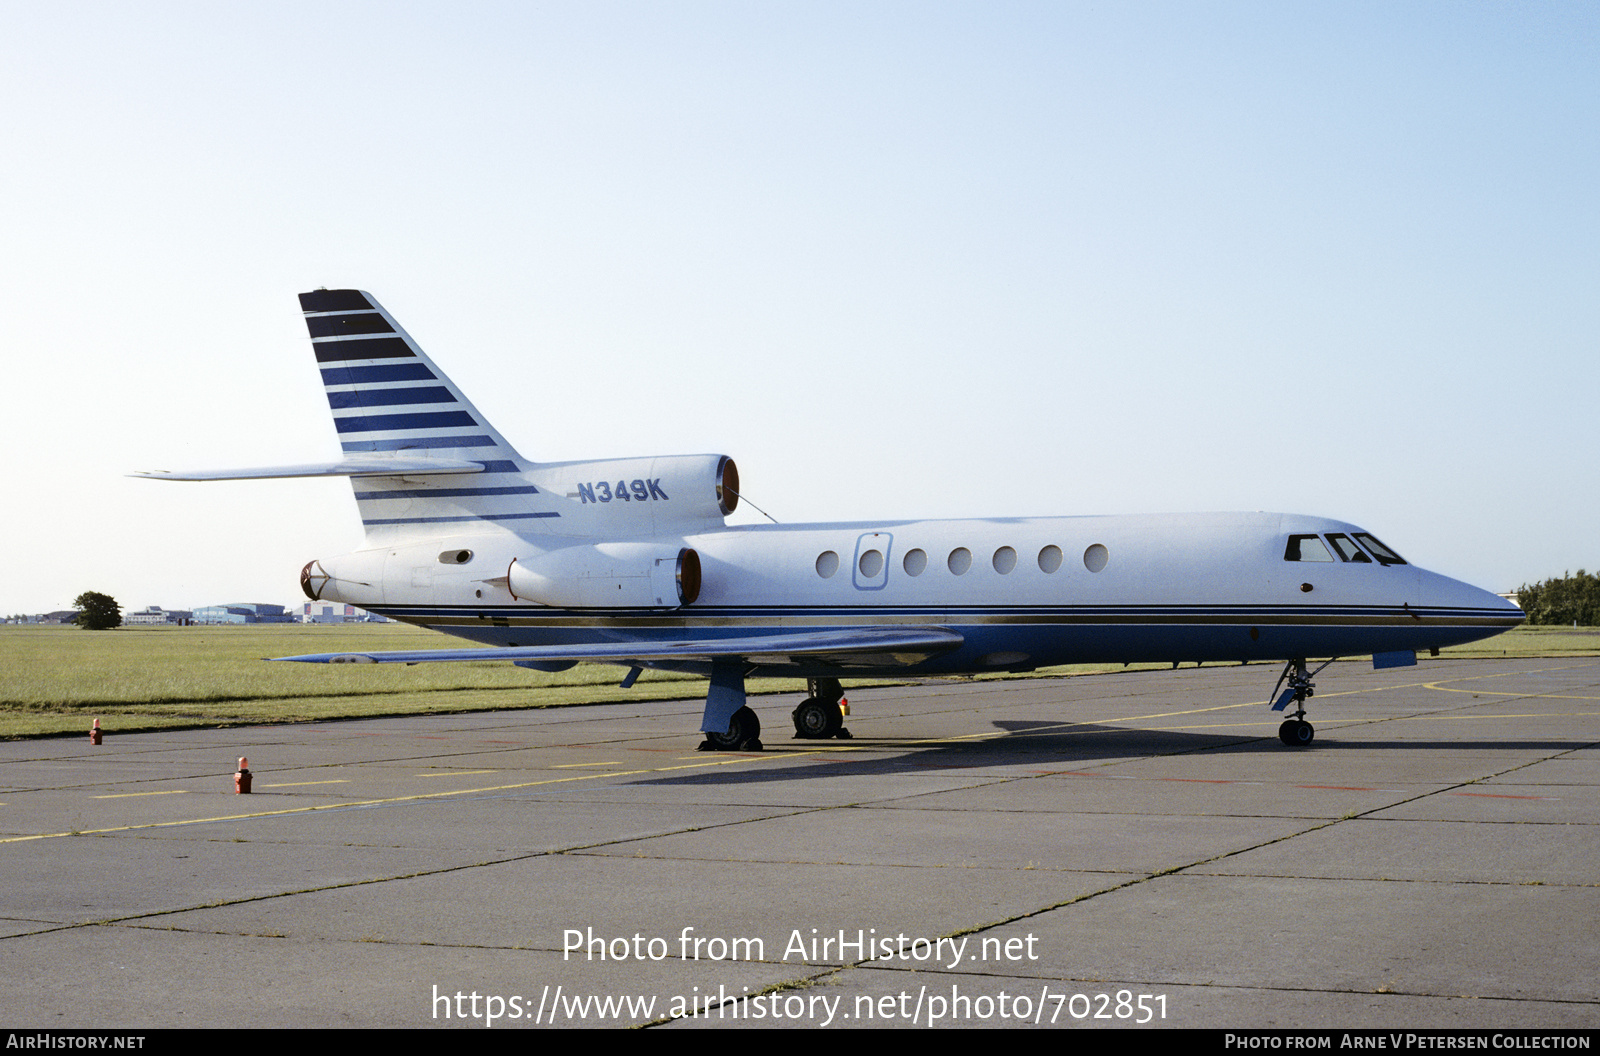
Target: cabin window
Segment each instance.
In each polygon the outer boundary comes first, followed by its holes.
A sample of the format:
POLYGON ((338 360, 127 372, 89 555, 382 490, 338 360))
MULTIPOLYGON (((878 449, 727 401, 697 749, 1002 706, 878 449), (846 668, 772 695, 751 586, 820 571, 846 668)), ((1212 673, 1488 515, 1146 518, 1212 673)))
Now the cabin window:
POLYGON ((861 554, 858 564, 861 575, 868 579, 874 579, 883 571, 884 563, 883 553, 875 549, 865 551, 861 554))
POLYGON ((1379 563, 1386 566, 1393 564, 1403 565, 1407 562, 1396 553, 1385 546, 1368 533, 1357 532, 1354 538, 1373 555, 1379 563))
POLYGON ((966 573, 971 565, 971 553, 967 548, 961 547, 952 550, 948 558, 947 565, 951 573, 958 576, 966 573))
POLYGON ((830 550, 822 552, 816 560, 815 567, 819 576, 824 579, 832 577, 839 569, 839 558, 836 552, 830 550))
POLYGON ((1103 544, 1093 544, 1086 549, 1083 556, 1083 561, 1086 569, 1092 573, 1100 573, 1107 565, 1109 554, 1108 550, 1103 544))
POLYGON ((1371 563, 1371 559, 1344 534, 1335 533, 1327 535, 1327 540, 1331 544, 1341 560, 1346 562, 1365 563, 1371 563))
POLYGON ((1319 536, 1312 534, 1306 535, 1290 535, 1285 552, 1285 560, 1295 562, 1333 562, 1334 558, 1319 536))
POLYGON ((1062 564, 1063 556, 1060 547, 1053 545, 1047 545, 1039 551, 1037 562, 1040 569, 1047 574, 1052 574, 1059 570, 1062 564))
POLYGON ((992 558, 992 566, 997 573, 1005 575, 1014 570, 1016 563, 1016 553, 1014 549, 1008 546, 1002 546, 995 551, 992 558))
POLYGON ((903 557, 903 568, 907 575, 914 577, 919 576, 925 571, 927 564, 927 556, 924 550, 918 548, 908 551, 903 557))

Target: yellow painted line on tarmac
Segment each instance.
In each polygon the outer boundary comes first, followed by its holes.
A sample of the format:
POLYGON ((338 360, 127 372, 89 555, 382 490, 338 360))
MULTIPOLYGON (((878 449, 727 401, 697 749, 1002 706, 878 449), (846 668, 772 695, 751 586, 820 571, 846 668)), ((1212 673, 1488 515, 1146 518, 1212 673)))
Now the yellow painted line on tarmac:
POLYGON ((1429 683, 1424 687, 1442 692, 1471 693, 1475 695, 1487 694, 1492 695, 1502 695, 1533 699, 1588 700, 1600 700, 1600 696, 1592 695, 1537 693, 1525 693, 1513 691, 1499 691, 1482 689, 1460 688, 1448 687, 1438 683, 1429 683))
POLYGON ((553 769, 580 768, 585 767, 604 766, 621 765, 621 761, 605 761, 603 762, 593 762, 569 764, 558 764, 551 767, 553 769))
MULTIPOLYGON (((1447 687, 1446 683, 1479 681, 1489 679, 1571 670, 1583 667, 1595 666, 1592 664, 1577 664, 1555 667, 1520 671, 1502 672, 1439 680, 1420 684, 1425 688, 1451 692, 1474 692, 1469 689, 1452 689, 1447 687)), ((1541 696, 1541 694, 1513 694, 1516 695, 1541 696)))
POLYGON ((348 783, 347 779, 332 779, 328 780, 287 783, 263 784, 262 788, 301 787, 305 786, 322 785, 340 783, 348 783))
POLYGON ((128 798, 148 796, 153 796, 177 794, 184 794, 188 790, 179 789, 175 790, 153 791, 148 792, 117 794, 111 794, 94 796, 93 798, 98 799, 128 798))
MULTIPOLYGON (((1145 728, 1145 732, 1161 732, 1191 730, 1230 729, 1246 727, 1275 726, 1279 724, 1281 720, 1274 716, 1263 719, 1232 723, 1198 724, 1191 724, 1172 726, 1156 726, 1145 728)), ((1330 724, 1339 720, 1333 719, 1326 719, 1330 724)))
MULTIPOLYGON (((96 835, 190 825, 300 814, 450 797, 506 791, 545 785, 613 777, 644 775, 669 770, 717 766, 749 761, 753 756, 740 755, 732 758, 706 760, 690 765, 569 776, 496 786, 409 795, 368 800, 308 806, 239 814, 112 827, 100 829, 59 832, 0 838, 0 844, 73 836, 96 835)), ((774 759, 793 757, 787 755, 770 757, 774 759)))
POLYGON ((1487 719, 1520 719, 1566 717, 1592 717, 1600 714, 1600 712, 1574 711, 1566 712, 1513 713, 1495 714, 1461 714, 1408 716, 1400 717, 1390 721, 1465 721, 1487 719))
POLYGON ((474 776, 501 772, 492 768, 487 770, 467 771, 444 771, 423 773, 412 776, 422 778, 450 777, 463 776, 474 776))
MULTIPOLYGON (((1346 718, 1324 715, 1318 720, 1320 726, 1324 724, 1331 729, 1382 722, 1441 721, 1456 722, 1501 719, 1521 719, 1567 717, 1595 717, 1600 712, 1552 712, 1495 714, 1480 715, 1476 714, 1465 715, 1457 713, 1434 715, 1397 716, 1380 718, 1346 718)), ((1278 720, 1274 717, 1257 721, 1226 724, 1164 726, 1151 728, 1168 731, 1216 729, 1253 726, 1274 725, 1278 720)))

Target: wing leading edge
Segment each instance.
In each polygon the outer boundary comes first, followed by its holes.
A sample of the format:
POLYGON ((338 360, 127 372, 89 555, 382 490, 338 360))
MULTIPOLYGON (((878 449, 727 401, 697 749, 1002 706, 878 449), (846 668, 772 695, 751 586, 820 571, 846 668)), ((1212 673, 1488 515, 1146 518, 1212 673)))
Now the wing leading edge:
POLYGON ((908 629, 866 628, 736 638, 683 641, 626 641, 573 645, 310 654, 273 659, 309 663, 397 663, 506 661, 639 663, 743 660, 764 666, 778 666, 802 663, 832 663, 842 668, 905 667, 957 648, 965 641, 960 634, 944 627, 908 629))

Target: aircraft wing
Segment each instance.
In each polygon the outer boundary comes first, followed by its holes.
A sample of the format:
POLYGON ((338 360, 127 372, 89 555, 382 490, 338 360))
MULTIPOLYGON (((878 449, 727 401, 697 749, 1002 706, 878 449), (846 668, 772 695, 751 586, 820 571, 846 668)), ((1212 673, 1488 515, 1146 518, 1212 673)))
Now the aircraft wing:
POLYGON ((395 663, 513 661, 553 662, 574 661, 647 664, 666 661, 709 661, 721 659, 741 659, 764 666, 819 662, 835 664, 842 668, 907 667, 960 646, 964 639, 955 631, 937 627, 916 628, 859 628, 719 639, 697 639, 681 641, 616 641, 590 644, 461 649, 329 653, 273 658, 278 660, 317 663, 395 663))

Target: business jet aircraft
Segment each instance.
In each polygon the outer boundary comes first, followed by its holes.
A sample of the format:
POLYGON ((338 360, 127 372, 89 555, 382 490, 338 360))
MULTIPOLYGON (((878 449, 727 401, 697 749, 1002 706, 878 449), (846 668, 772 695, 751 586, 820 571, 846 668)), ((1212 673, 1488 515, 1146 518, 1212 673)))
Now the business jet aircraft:
POLYGON ((1308 659, 1371 655, 1377 667, 1415 663, 1415 652, 1489 637, 1521 622, 1522 610, 1491 593, 1415 567, 1359 526, 1276 512, 726 526, 741 497, 734 460, 716 453, 537 464, 518 454, 369 293, 325 288, 299 295, 345 457, 334 462, 240 470, 141 474, 176 481, 343 475, 351 479, 367 536, 359 551, 306 564, 299 579, 307 598, 346 603, 493 647, 284 657, 305 662, 401 663, 500 660, 551 672, 586 661, 627 666, 626 687, 646 668, 694 672, 710 677, 701 730, 710 749, 759 749, 760 720, 744 701, 747 676, 783 676, 807 679, 809 694, 792 715, 799 738, 844 737, 840 677, 955 675, 1087 662, 1286 661, 1272 708, 1297 707, 1278 732, 1284 745, 1307 746, 1314 738, 1304 707, 1314 688, 1308 659))

